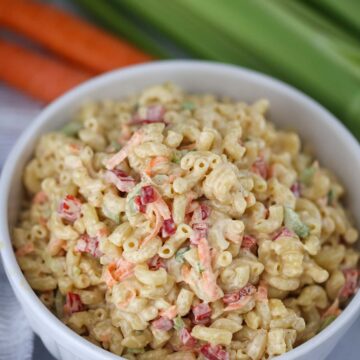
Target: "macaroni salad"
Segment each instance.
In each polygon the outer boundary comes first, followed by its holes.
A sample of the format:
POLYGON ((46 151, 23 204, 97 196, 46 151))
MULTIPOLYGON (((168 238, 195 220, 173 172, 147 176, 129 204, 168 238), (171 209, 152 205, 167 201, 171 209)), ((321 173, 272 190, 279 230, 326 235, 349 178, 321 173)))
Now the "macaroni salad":
POLYGON ((13 241, 18 261, 29 283, 45 305, 73 330, 90 341, 127 359, 206 360, 260 360, 283 354, 315 335, 336 318, 358 288, 358 253, 353 247, 358 235, 340 201, 344 190, 334 176, 310 155, 295 132, 278 130, 265 117, 269 101, 260 100, 251 105, 209 95, 190 95, 170 83, 151 87, 123 101, 108 100, 85 105, 63 129, 40 137, 34 156, 25 169, 24 182, 28 194, 13 233, 13 241))

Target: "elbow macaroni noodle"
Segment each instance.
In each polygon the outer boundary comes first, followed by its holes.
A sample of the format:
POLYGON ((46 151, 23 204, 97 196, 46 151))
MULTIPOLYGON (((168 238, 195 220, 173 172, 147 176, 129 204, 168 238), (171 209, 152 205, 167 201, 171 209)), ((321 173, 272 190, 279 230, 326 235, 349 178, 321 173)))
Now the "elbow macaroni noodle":
POLYGON ((277 130, 265 117, 269 103, 264 99, 250 105, 206 95, 189 95, 170 83, 153 87, 122 101, 111 100, 88 104, 81 108, 66 130, 45 134, 39 141, 33 158, 25 168, 24 183, 28 194, 13 233, 13 243, 19 264, 31 286, 46 306, 76 332, 93 343, 128 359, 220 359, 263 360, 282 354, 310 338, 323 328, 329 316, 337 316, 357 289, 359 253, 352 247, 358 235, 340 201, 344 190, 334 177, 304 150, 297 133, 277 130))

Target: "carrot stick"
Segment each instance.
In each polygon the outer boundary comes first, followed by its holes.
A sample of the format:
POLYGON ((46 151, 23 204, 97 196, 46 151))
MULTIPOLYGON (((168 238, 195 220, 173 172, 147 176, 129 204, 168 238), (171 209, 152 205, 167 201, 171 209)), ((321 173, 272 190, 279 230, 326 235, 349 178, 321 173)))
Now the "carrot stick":
POLYGON ((151 60, 150 56, 137 49, 126 42, 110 35, 81 19, 50 5, 36 2, 29 0, 0 0, 0 24, 12 30, 24 35, 54 52, 98 73, 121 67, 151 60))
POLYGON ((91 74, 75 69, 67 65, 57 61, 5 41, 0 38, 0 79, 17 88, 27 93, 37 99, 45 102, 49 102, 53 100, 63 93, 82 82, 90 78, 91 74))

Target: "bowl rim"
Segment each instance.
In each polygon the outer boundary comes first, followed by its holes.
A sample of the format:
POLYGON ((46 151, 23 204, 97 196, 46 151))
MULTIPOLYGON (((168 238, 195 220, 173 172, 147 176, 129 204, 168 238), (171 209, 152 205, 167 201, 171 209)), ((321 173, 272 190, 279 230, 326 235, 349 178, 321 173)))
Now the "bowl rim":
MULTIPOLYGON (((85 97, 89 91, 104 85, 110 86, 113 82, 120 82, 125 78, 156 70, 193 71, 199 69, 230 74, 234 72, 238 75, 279 90, 289 96, 316 115, 318 119, 328 126, 347 142, 358 159, 360 165, 360 146, 355 138, 336 117, 314 100, 295 88, 281 81, 258 72, 237 66, 208 61, 190 60, 166 60, 132 66, 112 71, 94 78, 78 86, 60 97, 41 111, 21 135, 16 142, 7 158, 0 177, 0 235, 3 241, 0 252, 6 273, 18 299, 21 297, 22 307, 26 304, 31 310, 31 315, 36 317, 43 325, 51 331, 51 336, 58 339, 57 344, 60 340, 63 346, 70 351, 79 352, 95 356, 101 356, 102 359, 114 360, 122 358, 103 349, 82 338, 64 324, 45 307, 27 282, 17 262, 12 248, 10 232, 8 224, 8 196, 17 161, 22 157, 27 144, 34 138, 36 132, 44 124, 51 121, 52 115, 62 111, 73 98, 85 97)), ((329 338, 335 336, 338 331, 357 317, 360 311, 360 292, 358 292, 341 314, 331 325, 309 340, 290 351, 276 358, 280 360, 291 360, 310 353, 312 349, 318 347, 329 338)))

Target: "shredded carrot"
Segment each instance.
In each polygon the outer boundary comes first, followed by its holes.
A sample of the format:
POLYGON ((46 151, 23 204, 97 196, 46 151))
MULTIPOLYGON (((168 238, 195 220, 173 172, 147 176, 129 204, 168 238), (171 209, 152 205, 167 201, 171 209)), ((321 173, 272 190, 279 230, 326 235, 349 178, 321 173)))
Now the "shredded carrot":
POLYGON ((108 170, 112 170, 124 160, 125 160, 129 153, 133 147, 138 145, 142 142, 143 135, 141 131, 136 131, 130 139, 122 149, 105 162, 105 166, 108 170))
POLYGON ((185 282, 188 282, 188 280, 190 276, 191 268, 188 264, 184 264, 181 268, 181 275, 185 282))
POLYGON ((109 231, 108 231, 107 227, 102 227, 98 232, 98 236, 101 237, 105 237, 107 236, 109 231))
POLYGON ((154 206, 165 221, 171 218, 171 212, 167 204, 159 192, 155 189, 156 197, 156 199, 154 203, 153 204, 154 206))
MULTIPOLYGON (((151 57, 126 42, 111 35, 77 17, 50 5, 29 0, 2 0, 0 15, 0 24, 29 38, 60 55, 97 73, 104 72, 121 67, 144 62, 151 60, 151 57)), ((30 70, 34 70, 26 61, 22 61, 30 70)), ((53 78, 49 77, 47 81, 51 82, 53 78)))
POLYGON ((110 287, 111 287, 117 283, 120 282, 133 275, 135 265, 132 263, 122 258, 120 258, 116 263, 114 262, 110 263, 106 268, 103 275, 103 279, 109 288, 110 287))
POLYGON ((0 79, 33 97, 44 102, 49 102, 55 99, 65 92, 77 85, 90 78, 91 74, 71 67, 61 62, 29 50, 23 48, 0 39, 0 79))
POLYGON ((173 305, 168 308, 169 309, 161 310, 160 309, 159 315, 167 318, 171 320, 177 316, 177 314, 178 314, 176 305, 173 305))
POLYGON ((148 205, 151 213, 152 211, 155 215, 155 224, 152 228, 152 232, 146 236, 143 240, 141 245, 143 246, 144 245, 149 241, 155 237, 156 237, 160 230, 162 225, 163 225, 163 218, 160 213, 158 209, 155 205, 155 203, 152 203, 148 205))
POLYGON ((201 237, 198 243, 198 251, 199 261, 204 270, 201 275, 204 289, 207 293, 214 301, 218 299, 223 296, 221 288, 217 285, 216 281, 216 277, 213 271, 211 264, 211 254, 209 245, 207 239, 201 237))
POLYGON ((336 316, 340 315, 341 311, 341 310, 339 307, 339 300, 337 297, 332 304, 328 307, 322 315, 322 318, 327 318, 325 317, 333 315, 336 316))
POLYGON ((79 154, 81 148, 79 144, 74 143, 70 143, 72 144, 69 144, 70 149, 72 153, 77 154, 79 154))
POLYGON ((226 311, 231 311, 240 309, 246 306, 252 298, 252 296, 244 296, 241 298, 236 302, 230 304, 223 310, 226 311))
POLYGON ((195 143, 191 143, 193 144, 184 145, 178 148, 180 150, 194 150, 196 146, 196 144, 195 143))
POLYGON ((118 281, 114 278, 113 273, 116 269, 116 264, 114 263, 110 263, 105 269, 105 270, 103 274, 103 279, 108 287, 110 288, 116 284, 117 282, 118 281))
POLYGON ((205 238, 201 238, 199 241, 198 246, 198 253, 200 264, 203 266, 204 270, 208 270, 212 271, 211 264, 211 257, 210 248, 208 242, 205 238))
POLYGON ((34 247, 33 243, 28 243, 22 246, 16 251, 16 255, 17 257, 21 257, 26 255, 34 251, 34 247))
POLYGON ((35 204, 43 204, 48 201, 48 198, 45 192, 43 191, 39 191, 39 192, 35 194, 34 198, 32 199, 32 203, 35 204))
POLYGON ((263 282, 261 282, 258 287, 257 291, 255 295, 255 299, 258 301, 264 301, 268 299, 268 289, 267 285, 263 282))
POLYGON ((144 171, 148 176, 151 176, 153 171, 153 168, 161 164, 168 163, 168 158, 163 156, 156 156, 151 159, 148 164, 144 171))

